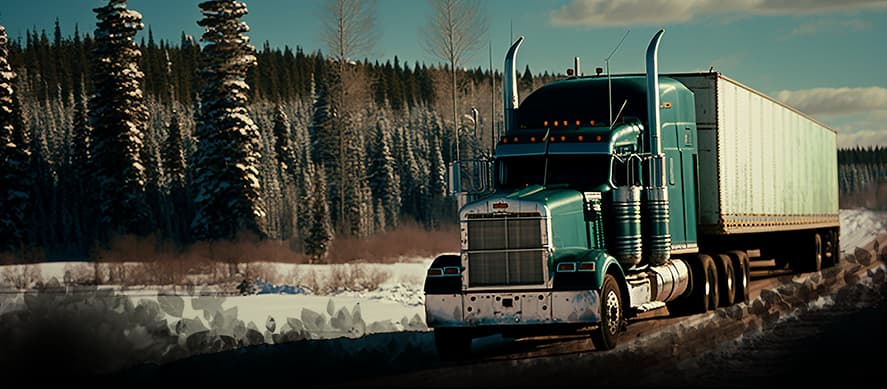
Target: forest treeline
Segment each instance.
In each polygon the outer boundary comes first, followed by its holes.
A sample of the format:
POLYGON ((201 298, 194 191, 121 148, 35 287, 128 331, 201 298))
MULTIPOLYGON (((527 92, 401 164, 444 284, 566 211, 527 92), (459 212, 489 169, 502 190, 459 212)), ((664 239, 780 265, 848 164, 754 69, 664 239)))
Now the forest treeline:
MULTIPOLYGON (((120 235, 154 236, 159 244, 181 248, 199 242, 247 238, 284 242, 292 251, 320 261, 338 239, 365 239, 409 225, 432 230, 456 223, 455 203, 446 194, 446 166, 455 159, 455 128, 459 128, 460 159, 487 156, 501 126, 501 74, 478 68, 458 71, 458 124, 446 114, 453 111, 448 67, 415 62, 354 60, 344 65, 318 51, 306 53, 299 47, 273 47, 266 41, 256 50, 243 39, 244 32, 221 27, 246 13, 244 4, 236 1, 206 1, 200 6, 216 7, 232 18, 225 20, 207 7, 199 23, 208 31, 202 38, 182 34, 178 42, 156 41, 149 26, 138 43, 135 34, 145 29, 140 15, 127 11, 123 0, 110 0, 108 6, 95 9, 98 21, 95 30, 63 34, 58 18, 53 33, 31 31, 10 41, 3 32, 0 60, 0 119, 4 146, 0 184, 6 196, 0 196, 0 251, 49 257, 90 258, 120 235)), ((838 150, 841 194, 856 192, 887 179, 887 149, 882 147, 838 150)), ((521 95, 559 76, 546 73, 534 75, 527 65, 518 80, 521 95)))
MULTIPOLYGON (((207 50, 209 46, 221 47, 237 39, 209 39, 182 34, 179 42, 155 41, 150 26, 137 43, 134 35, 145 27, 139 14, 112 11, 126 10, 125 1, 111 0, 105 10, 95 9, 99 21, 94 31, 63 34, 58 18, 53 33, 33 31, 5 43, 13 95, 10 107, 19 148, 28 156, 17 178, 5 172, 7 182, 15 182, 22 197, 6 203, 1 250, 16 251, 38 248, 47 256, 89 258, 119 235, 152 235, 160 242, 180 247, 199 241, 230 240, 248 237, 286 242, 292 250, 320 260, 337 238, 364 239, 408 225, 432 230, 455 222, 455 203, 445 195, 446 166, 454 159, 454 123, 439 112, 451 112, 448 66, 390 61, 349 60, 346 71, 320 51, 307 53, 298 47, 275 48, 265 41, 257 51, 248 45, 232 50, 253 65, 226 79, 213 78, 218 69, 230 70, 228 65, 213 65, 226 50, 207 50), (240 142, 218 144, 212 132, 224 132, 212 127, 238 118, 227 101, 239 100, 248 119, 230 129, 229 134, 244 133, 240 142), (113 139, 115 135, 100 128, 110 125, 134 126, 125 140, 113 139), (123 85, 134 100, 131 107, 120 106, 121 98, 111 95, 123 85), (210 173, 233 170, 246 172, 236 179, 210 173), (129 43, 115 42, 110 31, 124 31, 129 43), (128 66, 136 70, 135 84, 123 80, 128 66), (116 115, 138 119, 111 123, 116 115), (239 77, 246 81, 243 88, 231 87, 239 77), (224 155, 245 144, 239 156, 224 155), (251 204, 237 211, 241 199, 251 204), (132 173, 115 171, 135 167, 132 173), (249 213, 240 219, 235 212, 249 213)), ((458 72, 460 158, 472 158, 487 154, 502 119, 489 113, 501 105, 501 74, 478 68, 458 72), (482 112, 474 118, 472 108, 482 112)), ((534 76, 526 67, 520 88, 527 90, 555 76, 545 74, 534 76)), ((245 13, 245 5, 235 1, 208 1, 217 6, 245 13)), ((213 15, 198 22, 210 32, 213 15)))

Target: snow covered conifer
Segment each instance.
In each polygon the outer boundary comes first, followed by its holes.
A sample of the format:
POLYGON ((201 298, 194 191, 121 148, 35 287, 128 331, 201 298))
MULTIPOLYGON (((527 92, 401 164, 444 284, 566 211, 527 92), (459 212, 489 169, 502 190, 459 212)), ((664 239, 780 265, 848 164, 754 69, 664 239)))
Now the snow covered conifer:
POLYGON ((264 239, 267 234, 259 173, 262 145, 261 138, 257 127, 247 112, 250 87, 245 80, 247 74, 257 63, 255 49, 244 34, 250 28, 239 19, 249 11, 243 2, 231 0, 210 0, 198 4, 204 17, 197 24, 206 28, 201 40, 207 43, 201 53, 201 67, 199 71, 204 86, 200 94, 202 102, 195 135, 198 142, 194 176, 196 213, 191 226, 195 238, 206 240, 232 240, 239 232, 250 233, 264 239))
POLYGON ((401 204, 400 179, 395 170, 395 160, 391 150, 391 136, 388 122, 383 115, 377 122, 369 148, 369 156, 368 177, 373 196, 383 214, 385 222, 380 228, 397 228, 401 204))
POLYGON ((316 166, 310 169, 317 173, 312 176, 313 186, 307 196, 311 205, 310 218, 307 222, 307 234, 303 235, 304 245, 304 253, 309 256, 312 263, 318 263, 326 256, 330 248, 334 236, 333 229, 330 217, 329 207, 325 196, 326 190, 326 174, 323 166, 316 166))
POLYGON ((145 196, 145 171, 140 157, 148 115, 140 85, 143 75, 138 65, 141 52, 132 37, 143 27, 140 13, 126 9, 126 0, 110 0, 107 6, 92 9, 98 17, 92 61, 94 93, 90 101, 90 120, 93 130, 91 149, 93 176, 97 185, 96 189, 100 240, 106 241, 114 234, 147 234, 152 228, 145 196))
POLYGON ((11 67, 8 58, 8 41, 4 26, 0 26, 0 251, 21 248, 27 235, 27 224, 28 206, 31 199, 30 193, 31 181, 29 171, 30 153, 28 149, 28 141, 25 128, 16 128, 16 124, 22 120, 14 118, 22 113, 15 110, 13 82, 16 76, 11 67))
POLYGON ((293 176, 295 174, 296 162, 290 129, 290 122, 288 117, 284 111, 282 106, 278 105, 275 112, 274 121, 275 151, 277 156, 277 160, 281 173, 281 185, 285 185, 294 181, 293 176))

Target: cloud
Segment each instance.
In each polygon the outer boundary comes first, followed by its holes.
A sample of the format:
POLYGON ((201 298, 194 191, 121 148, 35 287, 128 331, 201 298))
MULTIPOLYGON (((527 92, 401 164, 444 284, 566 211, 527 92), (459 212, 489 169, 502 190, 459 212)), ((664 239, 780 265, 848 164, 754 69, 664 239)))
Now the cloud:
POLYGON ((857 146, 861 146, 865 147, 872 146, 887 146, 887 129, 875 130, 877 129, 868 129, 846 132, 838 128, 837 145, 838 148, 847 148, 857 146))
POLYGON ((574 26, 603 27, 624 26, 628 24, 655 25, 670 23, 685 23, 703 15, 734 13, 745 13, 755 15, 786 15, 809 14, 833 11, 849 11, 872 8, 887 8, 887 0, 847 0, 843 1, 825 0, 796 1, 788 0, 737 0, 733 1, 711 0, 573 0, 569 3, 550 13, 550 22, 556 26, 574 26))
POLYGON ((887 107, 881 110, 877 110, 862 114, 854 115, 850 117, 851 121, 837 125, 833 127, 838 130, 838 137, 837 142, 839 147, 850 147, 858 145, 863 146, 877 146, 875 145, 887 146, 887 107))
POLYGON ((871 27, 871 23, 861 20, 853 19, 844 21, 824 20, 803 24, 795 28, 791 33, 791 35, 812 35, 822 31, 848 30, 860 31, 871 27))
POLYGON ((787 90, 779 91, 772 95, 777 99, 826 124, 835 129, 838 135, 837 139, 838 147, 869 146, 881 145, 887 147, 887 88, 879 87, 862 87, 860 88, 817 88, 791 91, 787 90))
POLYGON ((868 87, 864 88, 817 88, 791 91, 787 90, 780 91, 775 94, 777 99, 805 113, 812 115, 837 115, 861 113, 887 109, 887 88, 877 87, 868 87))

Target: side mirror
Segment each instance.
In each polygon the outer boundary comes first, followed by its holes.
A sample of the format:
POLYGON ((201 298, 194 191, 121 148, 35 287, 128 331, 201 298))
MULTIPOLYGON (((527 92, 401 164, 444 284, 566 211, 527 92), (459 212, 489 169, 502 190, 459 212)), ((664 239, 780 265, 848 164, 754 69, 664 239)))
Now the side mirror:
POLYGON ((448 194, 451 196, 463 193, 473 195, 487 193, 492 190, 491 174, 492 168, 492 163, 488 160, 467 160, 452 162, 448 167, 448 194))

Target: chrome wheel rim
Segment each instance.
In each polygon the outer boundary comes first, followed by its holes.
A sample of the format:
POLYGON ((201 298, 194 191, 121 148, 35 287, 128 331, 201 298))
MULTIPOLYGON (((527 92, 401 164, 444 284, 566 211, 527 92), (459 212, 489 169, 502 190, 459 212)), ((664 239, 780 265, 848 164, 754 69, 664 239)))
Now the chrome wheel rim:
POLYGON ((605 304, 606 312, 608 313, 606 326, 609 333, 614 334, 618 331, 618 327, 620 314, 619 299, 615 292, 611 290, 607 295, 605 304))

